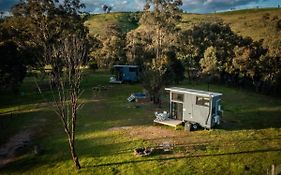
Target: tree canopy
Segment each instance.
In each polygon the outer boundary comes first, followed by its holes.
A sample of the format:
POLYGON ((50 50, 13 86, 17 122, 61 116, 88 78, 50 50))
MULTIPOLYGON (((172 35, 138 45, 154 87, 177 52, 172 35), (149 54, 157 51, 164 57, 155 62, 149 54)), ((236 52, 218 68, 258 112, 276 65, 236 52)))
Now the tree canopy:
POLYGON ((144 8, 144 12, 140 20, 140 27, 137 29, 128 33, 127 36, 127 50, 128 60, 135 63, 140 65, 143 70, 142 78, 143 86, 149 93, 154 103, 160 103, 160 96, 162 92, 164 85, 171 81, 169 79, 175 78, 175 76, 167 78, 168 75, 172 75, 171 72, 174 67, 168 68, 170 61, 175 61, 175 59, 171 59, 171 52, 176 52, 176 46, 178 38, 178 29, 176 26, 181 18, 181 13, 180 6, 182 5, 182 1, 178 0, 147 0, 144 8))
POLYGON ((50 72, 47 72, 50 87, 52 94, 53 100, 50 104, 54 106, 54 110, 60 118, 63 127, 68 140, 69 147, 72 159, 77 169, 81 168, 76 151, 75 143, 76 123, 79 106, 78 99, 81 92, 80 85, 82 71, 81 67, 86 64, 88 57, 88 30, 84 25, 85 16, 79 11, 84 5, 78 0, 65 0, 62 2, 55 0, 28 0, 26 1, 22 1, 14 7, 12 9, 13 16, 10 20, 17 21, 25 21, 24 25, 15 25, 16 30, 21 32, 23 36, 28 36, 27 44, 35 47, 40 51, 33 55, 36 59, 38 66, 43 68, 43 72, 46 65, 50 66, 50 72))

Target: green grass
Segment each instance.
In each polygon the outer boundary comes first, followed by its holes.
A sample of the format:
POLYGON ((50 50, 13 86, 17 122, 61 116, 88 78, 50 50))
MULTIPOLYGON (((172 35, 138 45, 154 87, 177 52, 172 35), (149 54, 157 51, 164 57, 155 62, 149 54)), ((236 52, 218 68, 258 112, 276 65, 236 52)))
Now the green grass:
POLYGON ((105 32, 105 28, 110 24, 115 24, 119 25, 123 33, 126 33, 133 29, 137 28, 138 26, 138 24, 130 21, 130 17, 131 13, 119 12, 118 13, 100 14, 92 15, 85 23, 85 24, 89 29, 90 34, 94 35, 97 34, 101 36, 107 35, 103 32, 105 32))
POLYGON ((269 12, 280 11, 280 9, 278 8, 255 8, 251 9, 246 9, 236 10, 224 12, 216 13, 218 14, 225 15, 240 14, 254 13, 265 12, 269 12))
POLYGON ((265 40, 265 43, 269 42, 273 39, 280 38, 280 32, 277 32, 276 29, 277 21, 281 19, 281 9, 274 8, 272 9, 250 9, 233 11, 214 14, 183 14, 183 21, 179 26, 183 29, 189 29, 196 25, 197 25, 203 22, 210 22, 221 21, 225 23, 230 25, 231 29, 236 33, 244 37, 251 37, 253 40, 258 41, 262 39, 265 40), (268 16, 268 19, 264 19, 263 16, 268 16))
MULTIPOLYGON (((222 126, 218 129, 204 130, 188 133, 183 130, 174 130, 173 128, 152 124, 154 110, 168 110, 167 94, 164 99, 163 109, 159 109, 151 104, 139 104, 129 103, 125 100, 131 93, 142 90, 139 84, 108 85, 109 74, 105 72, 86 72, 82 86, 86 89, 82 98, 85 104, 79 113, 77 129, 77 150, 83 168, 78 172, 74 170, 67 147, 67 142, 58 117, 45 104, 38 108, 43 101, 33 90, 32 78, 27 78, 21 90, 25 91, 25 95, 3 96, 5 102, 1 102, 0 112, 1 134, 0 140, 2 144, 11 136, 25 129, 30 129, 34 131, 32 144, 41 144, 44 149, 44 154, 37 156, 30 151, 26 154, 4 168, 0 169, 0 174, 113 174, 265 174, 272 164, 281 164, 281 100, 247 91, 218 85, 211 85, 209 90, 223 93, 223 104, 224 114, 222 126), (174 143, 175 147, 173 153, 143 157, 137 157, 133 155, 133 149, 144 146, 156 146, 165 141, 174 143), (155 137, 151 128, 169 134, 155 137), (107 90, 96 92, 91 89, 96 86, 106 86, 107 90), (25 110, 17 110, 17 108, 28 108, 25 110), (11 111, 15 113, 11 118, 11 111), (121 129, 117 127, 123 127, 128 129, 121 129)), ((195 83, 184 82, 178 86, 207 90, 207 85, 202 83, 195 83)))

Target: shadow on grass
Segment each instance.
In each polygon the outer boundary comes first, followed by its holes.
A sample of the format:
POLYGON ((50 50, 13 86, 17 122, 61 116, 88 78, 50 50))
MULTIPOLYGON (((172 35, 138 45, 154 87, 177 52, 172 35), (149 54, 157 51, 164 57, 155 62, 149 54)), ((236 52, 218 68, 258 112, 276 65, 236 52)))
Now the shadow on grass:
MULTIPOLYGON (((90 139, 79 140, 78 144, 79 150, 79 155, 84 156, 101 158, 102 157, 119 155, 126 154, 133 154, 134 149, 141 147, 160 148, 159 144, 163 142, 163 138, 145 139, 147 140, 139 139, 132 141, 116 142, 114 141, 104 145, 103 141, 107 139, 112 140, 113 136, 111 137, 102 137, 90 139), (148 143, 154 143, 152 144, 146 144, 148 143)), ((234 149, 237 147, 241 147, 245 148, 250 145, 254 145, 257 143, 267 142, 268 143, 275 143, 279 145, 281 144, 281 137, 267 138, 256 138, 228 140, 215 138, 211 139, 205 138, 204 137, 205 141, 190 141, 190 136, 182 136, 178 137, 165 137, 164 141, 173 139, 178 140, 186 140, 186 143, 182 143, 174 144, 173 147, 176 150, 183 150, 181 149, 188 150, 193 152, 200 151, 206 151, 207 149, 213 151, 220 150, 221 148, 234 149), (202 150, 200 148, 204 148, 202 150)))
MULTIPOLYGON (((67 145, 66 140, 60 138, 51 144, 55 147, 50 149, 50 148, 46 150, 42 156, 36 156, 32 153, 9 164, 1 170, 0 168, 0 173, 22 173, 27 172, 32 169, 38 168, 44 166, 47 168, 57 168, 57 164, 67 161, 71 162, 71 158, 67 149, 67 145), (64 148, 62 153, 61 148, 64 148)), ((106 139, 112 140, 112 138, 106 136, 106 137, 93 138, 93 142, 87 139, 83 140, 78 140, 78 152, 79 157, 87 156, 93 158, 101 158, 105 156, 121 156, 125 155, 132 154, 138 140, 121 142, 118 143, 102 144, 101 143, 106 139), (100 144, 96 143, 101 142, 100 144)), ((195 150, 194 154, 185 155, 181 156, 176 156, 173 154, 166 154, 165 153, 166 157, 159 157, 159 155, 155 155, 138 159, 132 159, 129 161, 125 161, 105 163, 99 164, 92 166, 86 166, 83 168, 91 168, 107 166, 112 166, 128 164, 134 164, 146 162, 159 161, 179 160, 180 159, 194 158, 215 157, 232 155, 249 154, 261 153, 276 152, 280 152, 281 148, 263 148, 263 149, 240 151, 234 152, 207 154, 195 154, 199 150, 195 150)), ((219 147, 222 145, 227 146, 231 146, 234 142, 218 142, 218 145, 210 147, 207 145, 212 144, 212 141, 208 141, 206 142, 193 142, 186 144, 179 145, 175 145, 176 148, 185 147, 208 146, 208 149, 211 148, 215 151, 215 147, 219 147)), ((235 144, 236 143, 246 142, 257 141, 257 139, 242 139, 240 140, 235 140, 235 144)), ((276 140, 280 141, 281 138, 268 138, 265 140, 276 140)), ((258 140, 263 140, 262 138, 258 140)))
POLYGON ((246 112, 242 112, 238 113, 235 117, 231 117, 229 116, 223 119, 221 126, 217 128, 219 129, 223 129, 232 131, 233 130, 239 130, 258 129, 277 128, 281 128, 281 109, 274 111, 264 111, 246 112))
POLYGON ((119 165, 130 164, 141 163, 145 162, 158 161, 164 161, 175 160, 191 158, 197 158, 202 157, 200 158, 207 157, 212 157, 225 156, 232 155, 249 154, 262 153, 273 152, 277 152, 281 151, 281 149, 279 148, 272 148, 270 149, 253 150, 247 151, 243 151, 226 153, 212 154, 206 154, 194 155, 176 156, 164 158, 154 158, 139 160, 126 161, 120 162, 116 162, 101 164, 96 165, 92 166, 88 166, 87 168, 92 168, 96 167, 109 166, 119 165))
MULTIPOLYGON (((210 84, 210 91, 216 92, 220 92, 223 94, 222 99, 222 107, 224 111, 222 119, 222 123, 219 129, 230 130, 230 131, 235 130, 259 129, 276 128, 281 128, 281 99, 270 96, 255 93, 246 89, 242 89, 220 85, 214 84, 210 84)), ((206 83, 196 82, 192 84, 186 84, 182 86, 193 89, 208 90, 208 87, 206 83)))
POLYGON ((43 166, 48 169, 53 168, 57 168, 59 163, 68 161, 72 163, 70 154, 66 156, 59 157, 55 157, 55 154, 48 151, 48 153, 45 152, 43 155, 39 156, 32 153, 31 152, 21 157, 17 157, 16 160, 13 161, 9 163, 3 167, 0 167, 0 173, 7 174, 15 173, 18 174, 23 174, 27 173, 30 174, 30 170, 33 170, 37 168, 41 168, 43 166))

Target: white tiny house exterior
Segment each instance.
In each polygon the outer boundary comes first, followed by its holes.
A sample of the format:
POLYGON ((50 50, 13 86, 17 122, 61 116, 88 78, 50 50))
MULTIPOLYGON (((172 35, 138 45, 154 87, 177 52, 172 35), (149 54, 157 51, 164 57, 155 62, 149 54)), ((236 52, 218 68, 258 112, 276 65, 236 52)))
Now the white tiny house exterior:
POLYGON ((187 127, 195 129, 200 125, 201 127, 208 128, 212 128, 215 126, 220 124, 220 119, 222 115, 221 106, 221 101, 222 93, 220 93, 205 91, 190 89, 175 87, 165 88, 165 90, 169 91, 170 95, 170 118, 184 122, 185 122, 186 126, 187 127))

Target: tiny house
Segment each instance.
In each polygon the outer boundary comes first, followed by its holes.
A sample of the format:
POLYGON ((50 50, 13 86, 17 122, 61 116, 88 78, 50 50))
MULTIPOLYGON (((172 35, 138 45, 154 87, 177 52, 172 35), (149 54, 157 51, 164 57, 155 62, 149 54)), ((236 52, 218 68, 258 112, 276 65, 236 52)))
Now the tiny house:
POLYGON ((165 90, 169 91, 170 95, 170 118, 175 120, 184 122, 186 130, 190 130, 192 129, 196 130, 199 125, 205 128, 212 128, 215 126, 220 124, 220 119, 222 115, 221 104, 221 100, 222 94, 213 92, 204 91, 174 87, 169 88, 165 88, 165 90))
POLYGON ((115 83, 132 82, 137 82, 139 79, 139 70, 138 66, 134 65, 114 65, 113 68, 114 77, 110 77, 110 83, 115 83))

